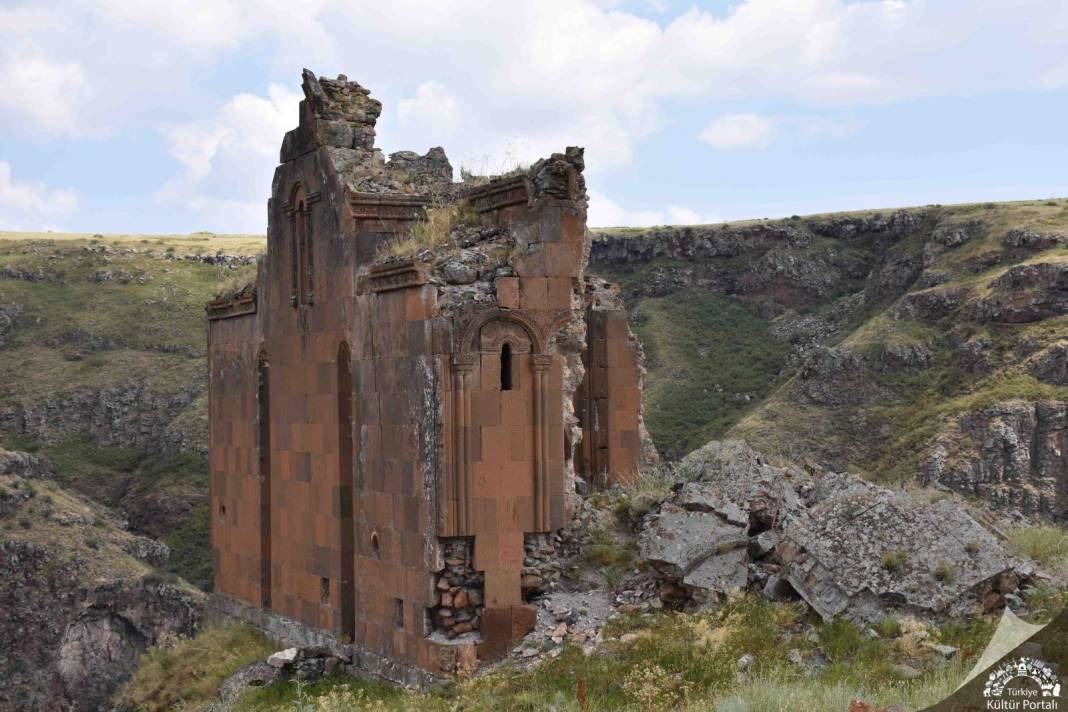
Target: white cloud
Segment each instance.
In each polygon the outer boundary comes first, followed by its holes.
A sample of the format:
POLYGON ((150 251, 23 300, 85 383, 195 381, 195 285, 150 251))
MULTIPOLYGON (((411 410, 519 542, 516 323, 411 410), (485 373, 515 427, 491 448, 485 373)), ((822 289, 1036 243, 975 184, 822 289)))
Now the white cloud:
POLYGON ((698 139, 718 150, 764 149, 785 134, 813 139, 843 139, 851 137, 859 131, 860 125, 857 121, 829 116, 767 116, 751 113, 722 115, 711 122, 698 134, 698 139))
MULTIPOLYGON (((710 133, 711 145, 758 146, 786 136, 839 137, 856 130, 831 120, 790 119, 786 114, 838 114, 841 108, 933 95, 963 95, 1002 90, 1056 90, 1068 85, 1062 38, 1068 35, 1068 4, 1058 0, 1027 0, 1025 9, 1004 0, 741 0, 718 12, 651 0, 652 20, 625 9, 644 6, 610 0, 553 0, 504 4, 487 0, 304 0, 263 0, 254 4, 231 0, 178 0, 165 4, 128 0, 15 0, 0 9, 0 122, 9 138, 94 135, 168 124, 167 143, 184 172, 160 192, 161 200, 193 205, 192 195, 243 195, 242 202, 263 198, 274 162, 233 128, 233 118, 216 114, 216 93, 223 81, 257 88, 264 79, 227 75, 250 67, 282 77, 292 90, 301 65, 326 73, 347 72, 369 88, 388 107, 379 125, 379 143, 386 151, 445 144, 454 165, 529 161, 570 144, 586 145, 590 175, 628 165, 641 141, 669 126, 678 103, 725 108, 751 102, 788 104, 766 123, 710 133), (214 183, 223 174, 236 185, 214 183), (237 155, 255 156, 242 165, 237 155)), ((270 128, 272 157, 282 128, 296 125, 295 107, 286 107, 284 123, 273 106, 249 131, 270 128)), ((226 211, 204 198, 196 203, 202 212, 226 211)))
POLYGON ((34 134, 77 134, 78 106, 88 93, 88 88, 82 67, 75 62, 54 62, 38 56, 12 58, 0 64, 0 116, 13 127, 34 134))
POLYGON ((439 137, 452 137, 460 126, 463 116, 458 100, 451 94, 446 86, 437 81, 427 81, 418 87, 414 96, 399 100, 397 118, 401 124, 415 127, 423 133, 428 141, 435 141, 439 137))
POLYGON ((251 94, 238 94, 221 107, 211 119, 168 126, 162 129, 170 155, 184 167, 184 171, 170 180, 156 192, 155 198, 160 204, 181 206, 201 217, 205 225, 240 232, 262 232, 265 226, 266 202, 269 192, 271 174, 278 161, 278 153, 282 136, 297 123, 297 103, 301 97, 281 86, 270 85, 266 98, 251 94))
POLYGON ((695 225, 723 222, 720 217, 709 215, 702 215, 689 207, 670 205, 662 210, 629 211, 599 192, 591 190, 589 196, 588 223, 591 227, 618 227, 622 226, 639 227, 647 227, 659 225, 695 225))
MULTIPOLYGON (((65 9, 24 0, 22 5, 0 10, 0 66, 10 67, 0 88, 0 104, 24 114, 19 126, 31 127, 42 114, 51 118, 40 128, 58 133, 106 131, 151 113, 155 120, 175 112, 186 114, 204 99, 203 71, 249 47, 289 70, 302 64, 353 72, 377 91, 434 72, 459 107, 478 107, 487 126, 521 126, 534 137, 604 130, 624 136, 626 145, 613 160, 624 160, 633 142, 664 125, 662 102, 675 96, 704 99, 774 97, 811 102, 879 102, 938 93, 972 93, 997 89, 1058 88, 1068 81, 1061 49, 1068 29, 1068 5, 1058 0, 1029 0, 1025 10, 1003 0, 860 0, 744 0, 720 14, 695 8, 651 19, 629 12, 611 0, 553 0, 504 6, 487 0, 396 0, 386 4, 365 0, 264 0, 253 5, 232 0, 178 0, 164 4, 130 0, 78 0, 65 9), (32 84, 35 73, 49 80, 28 96, 16 87, 32 84), (42 110, 37 101, 63 103, 57 111, 42 110)), ((575 136, 591 144, 598 136, 575 136)))
POLYGON ((719 150, 766 148, 778 132, 778 126, 774 119, 756 114, 748 113, 746 114, 730 114, 719 117, 706 126, 699 134, 698 139, 719 150))
POLYGON ((40 182, 13 180, 11 166, 7 161, 0 161, 0 229, 15 230, 35 230, 54 229, 57 221, 70 216, 78 210, 78 197, 74 191, 63 189, 53 189, 40 182))

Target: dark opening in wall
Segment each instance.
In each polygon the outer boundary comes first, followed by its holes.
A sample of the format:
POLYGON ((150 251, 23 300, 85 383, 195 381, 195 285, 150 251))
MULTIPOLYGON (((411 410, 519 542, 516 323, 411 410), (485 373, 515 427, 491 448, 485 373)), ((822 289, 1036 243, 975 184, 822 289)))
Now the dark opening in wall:
POLYGON ((502 346, 501 353, 500 373, 501 385, 501 390, 504 391, 512 390, 512 359, 511 346, 507 343, 502 346))
POLYGON ((226 507, 224 503, 220 502, 219 505, 219 520, 221 524, 225 524, 226 512, 226 507))
POLYGON ((381 552, 380 547, 379 536, 377 532, 372 532, 370 539, 371 551, 373 557, 377 559, 380 558, 380 554, 381 552))
POLYGON ((394 625, 396 629, 404 629, 404 604, 402 599, 396 598, 398 599, 394 599, 394 625))
POLYGON ((330 579, 326 577, 322 577, 320 581, 320 601, 321 605, 326 606, 330 604, 330 579))

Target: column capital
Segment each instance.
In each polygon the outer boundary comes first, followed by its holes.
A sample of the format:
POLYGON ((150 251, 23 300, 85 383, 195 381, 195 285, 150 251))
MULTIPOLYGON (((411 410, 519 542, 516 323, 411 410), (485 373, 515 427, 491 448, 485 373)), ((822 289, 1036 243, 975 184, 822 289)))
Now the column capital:
POLYGON ((555 357, 551 354, 533 354, 531 357, 531 362, 532 368, 536 371, 544 371, 549 369, 552 365, 555 357))
POLYGON ((477 355, 467 354, 462 355, 454 355, 453 360, 453 370, 460 372, 469 372, 475 368, 478 359, 477 355))

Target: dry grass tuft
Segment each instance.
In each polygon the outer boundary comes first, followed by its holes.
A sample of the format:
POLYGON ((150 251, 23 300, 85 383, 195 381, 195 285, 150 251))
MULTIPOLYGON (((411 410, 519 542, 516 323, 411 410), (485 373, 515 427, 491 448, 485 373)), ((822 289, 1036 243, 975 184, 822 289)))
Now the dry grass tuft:
POLYGON ((410 257, 426 250, 433 250, 448 244, 450 234, 457 226, 478 224, 479 215, 465 199, 454 203, 428 207, 425 211, 424 219, 415 224, 407 237, 395 240, 387 244, 381 254, 392 257, 410 257))

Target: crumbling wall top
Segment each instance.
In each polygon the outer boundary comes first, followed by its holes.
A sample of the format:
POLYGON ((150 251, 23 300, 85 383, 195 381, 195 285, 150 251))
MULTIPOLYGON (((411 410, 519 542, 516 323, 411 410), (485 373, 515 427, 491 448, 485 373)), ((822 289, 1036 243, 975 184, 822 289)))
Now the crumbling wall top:
POLYGON ((338 75, 337 79, 318 78, 309 69, 304 69, 302 87, 308 107, 319 122, 340 122, 347 124, 353 135, 351 141, 343 137, 341 142, 332 144, 345 147, 370 149, 374 147, 375 124, 382 111, 382 103, 370 96, 370 91, 343 75, 338 75))

